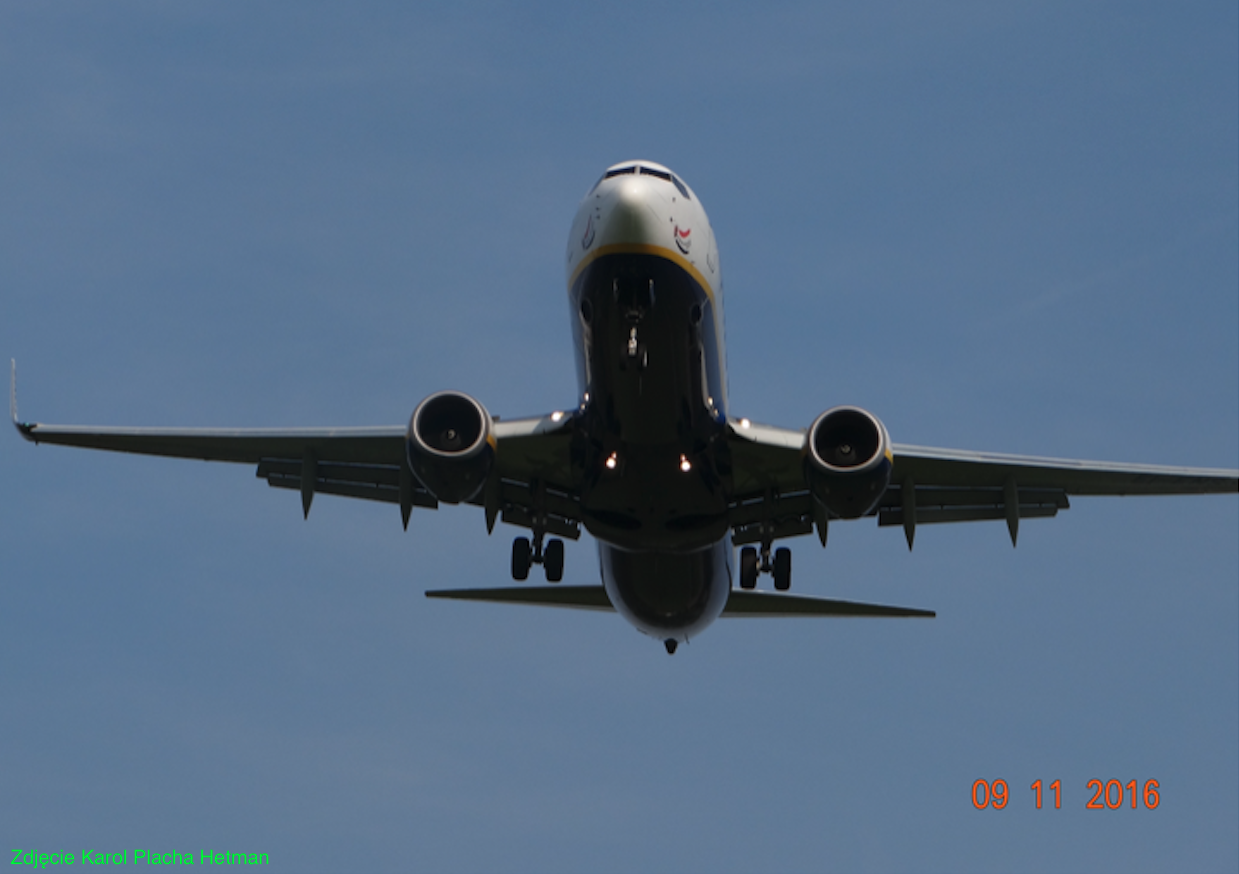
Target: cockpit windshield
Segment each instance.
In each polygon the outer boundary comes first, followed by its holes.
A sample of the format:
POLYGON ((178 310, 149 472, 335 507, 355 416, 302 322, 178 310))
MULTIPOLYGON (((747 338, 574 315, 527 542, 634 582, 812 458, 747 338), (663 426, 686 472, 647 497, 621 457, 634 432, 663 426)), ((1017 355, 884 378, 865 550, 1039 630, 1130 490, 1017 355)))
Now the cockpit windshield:
POLYGON ((622 175, 640 175, 654 177, 673 184, 685 199, 692 200, 687 188, 674 174, 667 171, 651 167, 639 165, 628 165, 607 170, 590 191, 591 194, 602 181, 622 175))

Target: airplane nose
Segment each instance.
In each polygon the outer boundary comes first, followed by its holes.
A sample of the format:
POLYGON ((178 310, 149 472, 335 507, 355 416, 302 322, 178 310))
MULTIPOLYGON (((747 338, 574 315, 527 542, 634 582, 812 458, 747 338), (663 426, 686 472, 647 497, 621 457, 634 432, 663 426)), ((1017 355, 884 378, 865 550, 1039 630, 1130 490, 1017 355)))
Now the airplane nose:
POLYGON ((650 196, 649 185, 644 179, 632 178, 622 181, 614 193, 605 233, 605 243, 657 244, 661 236, 665 237, 667 233, 659 216, 649 201, 650 196))

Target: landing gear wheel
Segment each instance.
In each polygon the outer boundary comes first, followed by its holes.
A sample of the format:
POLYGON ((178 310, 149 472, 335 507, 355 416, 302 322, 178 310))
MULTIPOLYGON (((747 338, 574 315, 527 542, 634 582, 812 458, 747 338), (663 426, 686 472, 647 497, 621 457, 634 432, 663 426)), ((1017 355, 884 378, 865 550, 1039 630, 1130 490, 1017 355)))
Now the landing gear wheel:
POLYGON ((522 581, 527 579, 532 561, 532 556, 530 540, 524 537, 516 537, 513 542, 511 560, 511 572, 514 580, 522 581))
POLYGON ((755 589, 759 568, 756 548, 744 546, 741 550, 740 559, 740 588, 745 589, 755 589))
POLYGON ((634 346, 626 344, 620 360, 620 371, 627 371, 631 365, 638 372, 648 369, 648 349, 643 342, 634 346))
POLYGON ((557 583, 562 580, 564 564, 564 545, 562 540, 552 539, 546 545, 543 557, 543 563, 547 581, 551 583, 557 583))
POLYGON ((775 553, 773 567, 774 587, 780 591, 786 591, 790 588, 791 574, 791 554, 789 548, 778 548, 775 553))

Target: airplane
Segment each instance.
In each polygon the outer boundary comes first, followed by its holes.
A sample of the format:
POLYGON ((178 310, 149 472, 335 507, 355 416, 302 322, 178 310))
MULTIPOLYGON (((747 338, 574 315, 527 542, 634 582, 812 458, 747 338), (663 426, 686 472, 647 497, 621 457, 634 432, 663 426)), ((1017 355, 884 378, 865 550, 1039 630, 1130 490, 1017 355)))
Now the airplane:
POLYGON ((512 542, 511 576, 521 582, 539 564, 549 585, 426 591, 432 597, 613 611, 673 652, 720 617, 779 616, 933 617, 934 611, 791 595, 791 551, 775 542, 815 532, 824 547, 831 523, 874 516, 879 526, 901 527, 910 550, 919 525, 980 520, 1005 520, 1013 546, 1021 519, 1051 517, 1069 506, 1068 496, 1238 493, 1239 470, 1103 463, 894 444, 876 415, 857 406, 837 406, 820 413, 806 429, 777 428, 734 416, 728 403, 721 272, 717 243, 701 201, 681 178, 663 165, 635 159, 610 166, 586 194, 571 225, 566 252, 567 291, 579 390, 574 406, 533 418, 501 419, 462 391, 438 391, 417 404, 407 426, 293 429, 170 429, 60 426, 20 422, 16 405, 16 362, 12 363, 11 418, 28 441, 143 454, 253 464, 270 486, 298 491, 306 518, 317 493, 397 503, 406 530, 413 509, 463 503, 482 507, 489 534, 498 520, 530 531, 512 542), (564 538, 579 539, 583 527, 597 542, 601 581, 594 585, 559 585, 564 573, 564 538), (771 577, 774 591, 756 588, 762 575, 771 577))

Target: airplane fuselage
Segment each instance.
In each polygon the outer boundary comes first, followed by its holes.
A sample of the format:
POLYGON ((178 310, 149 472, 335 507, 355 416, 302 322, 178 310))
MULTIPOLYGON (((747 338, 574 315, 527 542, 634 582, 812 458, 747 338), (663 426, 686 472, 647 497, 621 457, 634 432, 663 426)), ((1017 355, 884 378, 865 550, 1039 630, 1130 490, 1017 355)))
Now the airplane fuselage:
POLYGON ((717 248, 705 211, 690 190, 664 167, 644 161, 614 165, 588 194, 577 212, 568 241, 567 267, 570 315, 589 457, 583 466, 589 471, 580 496, 583 524, 598 541, 602 580, 613 606, 640 630, 661 639, 682 641, 696 635, 722 613, 732 584, 732 546, 727 516, 729 472, 725 448, 727 398, 721 280, 717 248))

